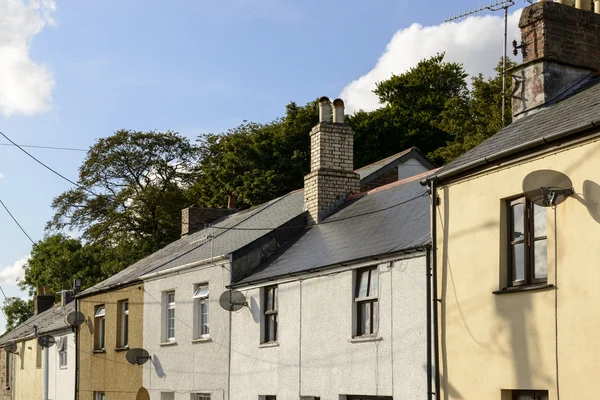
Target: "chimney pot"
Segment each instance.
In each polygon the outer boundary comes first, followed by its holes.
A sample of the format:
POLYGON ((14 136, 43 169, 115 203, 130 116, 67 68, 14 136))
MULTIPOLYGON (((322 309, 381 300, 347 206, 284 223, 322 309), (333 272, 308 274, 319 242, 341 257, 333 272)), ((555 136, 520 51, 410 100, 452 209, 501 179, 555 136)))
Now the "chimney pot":
POLYGON ((345 109, 343 100, 339 98, 338 98, 334 100, 333 105, 334 106, 333 121, 335 123, 339 123, 343 124, 344 123, 345 113, 345 109))
POLYGON ((324 96, 319 99, 319 122, 331 122, 331 104, 329 98, 325 96, 324 96))

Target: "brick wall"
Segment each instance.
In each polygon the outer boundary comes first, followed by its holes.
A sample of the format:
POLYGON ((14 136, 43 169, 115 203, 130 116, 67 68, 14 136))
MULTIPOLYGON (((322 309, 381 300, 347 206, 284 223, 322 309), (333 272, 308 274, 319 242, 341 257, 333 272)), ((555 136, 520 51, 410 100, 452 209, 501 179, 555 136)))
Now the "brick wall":
POLYGON ((376 188, 390 184, 398 181, 398 167, 396 167, 391 170, 379 176, 375 179, 369 182, 361 184, 360 191, 362 192, 372 190, 376 188))
POLYGON ((182 210, 182 236, 188 235, 198 231, 204 228, 204 225, 212 222, 222 217, 229 215, 238 211, 237 209, 227 208, 209 208, 194 206, 192 206, 182 210))

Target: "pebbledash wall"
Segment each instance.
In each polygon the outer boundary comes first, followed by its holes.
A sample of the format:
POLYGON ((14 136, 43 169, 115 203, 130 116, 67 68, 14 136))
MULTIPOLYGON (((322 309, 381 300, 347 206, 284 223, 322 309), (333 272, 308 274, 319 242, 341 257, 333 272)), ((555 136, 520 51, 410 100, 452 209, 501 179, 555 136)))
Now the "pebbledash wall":
POLYGON ((144 320, 148 322, 144 326, 144 346, 152 357, 152 362, 147 363, 143 381, 144 387, 148 389, 151 400, 160 400, 167 398, 177 400, 190 400, 193 393, 210 394, 211 400, 228 400, 229 339, 230 313, 219 306, 219 297, 229 283, 230 265, 228 259, 218 263, 210 263, 174 273, 157 275, 153 280, 152 277, 144 278, 145 294, 144 320), (209 338, 195 339, 194 330, 195 323, 194 292, 197 284, 208 284, 209 292, 209 338), (175 341, 169 342, 164 339, 165 314, 164 297, 166 291, 175 291, 175 341))
MULTIPOLYGON (((281 399, 297 399, 301 396, 314 396, 326 400, 344 400, 346 395, 392 396, 396 399, 423 399, 427 397, 426 353, 426 254, 412 257, 378 264, 379 276, 379 332, 374 338, 353 338, 355 269, 327 270, 278 284, 278 339, 276 344, 261 344, 261 286, 239 287, 247 296, 248 306, 232 314, 231 365, 231 400, 258 400, 269 394, 281 399)), ((267 285, 277 284, 276 279, 267 285)))

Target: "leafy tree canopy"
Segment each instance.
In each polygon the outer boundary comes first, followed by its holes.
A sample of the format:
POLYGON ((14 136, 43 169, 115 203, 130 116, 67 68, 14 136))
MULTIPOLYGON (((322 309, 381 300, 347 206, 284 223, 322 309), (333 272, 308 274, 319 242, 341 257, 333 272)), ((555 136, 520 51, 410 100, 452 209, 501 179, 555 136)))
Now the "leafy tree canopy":
POLYGON ((27 301, 17 297, 9 297, 4 300, 2 308, 6 318, 6 332, 9 332, 30 318, 34 313, 34 309, 33 300, 27 300, 27 301))

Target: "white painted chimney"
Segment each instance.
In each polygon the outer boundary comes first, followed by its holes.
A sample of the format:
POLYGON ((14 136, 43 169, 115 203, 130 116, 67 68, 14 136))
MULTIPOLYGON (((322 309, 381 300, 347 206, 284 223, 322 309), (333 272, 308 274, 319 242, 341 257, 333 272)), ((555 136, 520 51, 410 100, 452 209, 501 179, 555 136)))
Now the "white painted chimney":
POLYGON ((591 11, 592 7, 592 3, 590 2, 593 0, 576 0, 576 8, 579 9, 589 11, 591 11))
POLYGON ((595 13, 600 14, 600 0, 595 0, 594 5, 594 9, 595 13))
POLYGON ((334 112, 333 115, 333 122, 335 123, 339 123, 343 124, 345 115, 344 112, 344 103, 342 99, 338 98, 333 101, 334 112))
POLYGON ((324 96, 319 99, 319 122, 331 122, 331 104, 329 98, 325 96, 324 96))

